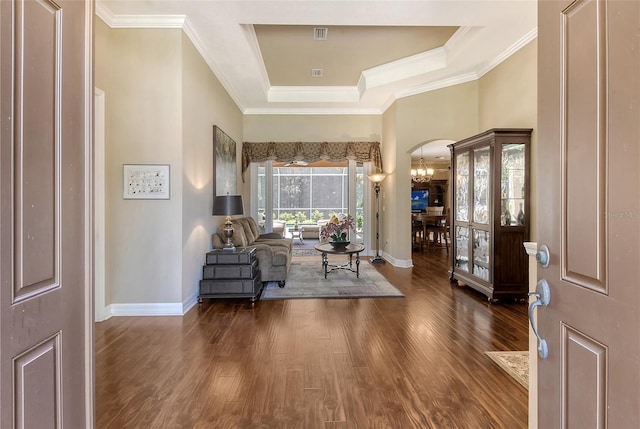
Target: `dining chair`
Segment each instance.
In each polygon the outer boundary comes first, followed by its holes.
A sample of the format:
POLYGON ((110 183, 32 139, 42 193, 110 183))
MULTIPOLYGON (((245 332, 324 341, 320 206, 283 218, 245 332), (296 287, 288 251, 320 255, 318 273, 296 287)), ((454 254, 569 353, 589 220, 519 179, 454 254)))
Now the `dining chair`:
POLYGON ((412 225, 411 223, 412 231, 412 248, 419 248, 422 252, 423 248, 425 239, 425 229, 422 220, 412 219, 412 225))
POLYGON ((434 216, 439 216, 443 214, 444 207, 442 206, 434 207, 436 206, 432 207, 427 207, 426 209, 426 213, 429 217, 429 215, 434 216))
POLYGON ((450 217, 448 212, 441 221, 436 224, 432 224, 426 225, 425 230, 425 234, 428 239, 427 241, 427 247, 435 248, 438 247, 445 247, 448 254, 449 250, 450 230, 450 217), (432 239, 429 239, 431 237, 432 235, 432 239))

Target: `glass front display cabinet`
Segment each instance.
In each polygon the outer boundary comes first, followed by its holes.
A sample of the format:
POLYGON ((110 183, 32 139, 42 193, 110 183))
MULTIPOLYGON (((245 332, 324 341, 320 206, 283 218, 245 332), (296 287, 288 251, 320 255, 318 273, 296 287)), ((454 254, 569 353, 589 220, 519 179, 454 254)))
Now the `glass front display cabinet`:
POLYGON ((450 145, 452 165, 452 225, 451 280, 460 282, 483 293, 492 301, 504 298, 526 298, 528 290, 528 259, 523 243, 529 240, 530 225, 529 176, 529 161, 531 129, 493 129, 450 145))

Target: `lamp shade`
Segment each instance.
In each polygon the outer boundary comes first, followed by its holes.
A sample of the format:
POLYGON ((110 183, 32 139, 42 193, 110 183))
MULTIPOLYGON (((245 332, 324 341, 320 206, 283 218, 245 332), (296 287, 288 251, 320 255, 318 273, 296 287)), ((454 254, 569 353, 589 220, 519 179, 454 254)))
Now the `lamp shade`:
POLYGON ((215 196, 213 204, 213 215, 227 216, 244 214, 242 195, 226 195, 224 196, 215 196))
POLYGON ((369 180, 374 183, 380 183, 386 178, 386 174, 382 173, 378 173, 374 174, 368 175, 369 180))

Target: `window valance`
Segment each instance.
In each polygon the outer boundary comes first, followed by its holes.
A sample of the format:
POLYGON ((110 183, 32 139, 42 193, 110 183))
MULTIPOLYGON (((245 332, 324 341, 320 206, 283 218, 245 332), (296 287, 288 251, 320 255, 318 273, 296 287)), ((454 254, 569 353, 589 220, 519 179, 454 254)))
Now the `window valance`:
POLYGON ((275 161, 280 162, 303 161, 311 163, 323 160, 335 162, 341 162, 345 160, 354 160, 358 162, 372 162, 378 170, 382 172, 382 160, 379 142, 244 142, 242 150, 242 180, 251 162, 275 161))

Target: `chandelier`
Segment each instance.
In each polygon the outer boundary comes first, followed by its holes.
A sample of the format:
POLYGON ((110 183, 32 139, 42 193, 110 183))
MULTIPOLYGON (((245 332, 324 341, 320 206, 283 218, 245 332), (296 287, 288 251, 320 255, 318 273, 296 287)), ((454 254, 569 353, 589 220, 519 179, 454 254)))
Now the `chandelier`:
POLYGON ((425 165, 424 160, 422 156, 422 147, 421 150, 421 156, 419 161, 418 168, 414 169, 411 169, 411 177, 413 182, 422 183, 429 182, 434 173, 434 169, 429 168, 425 165))

